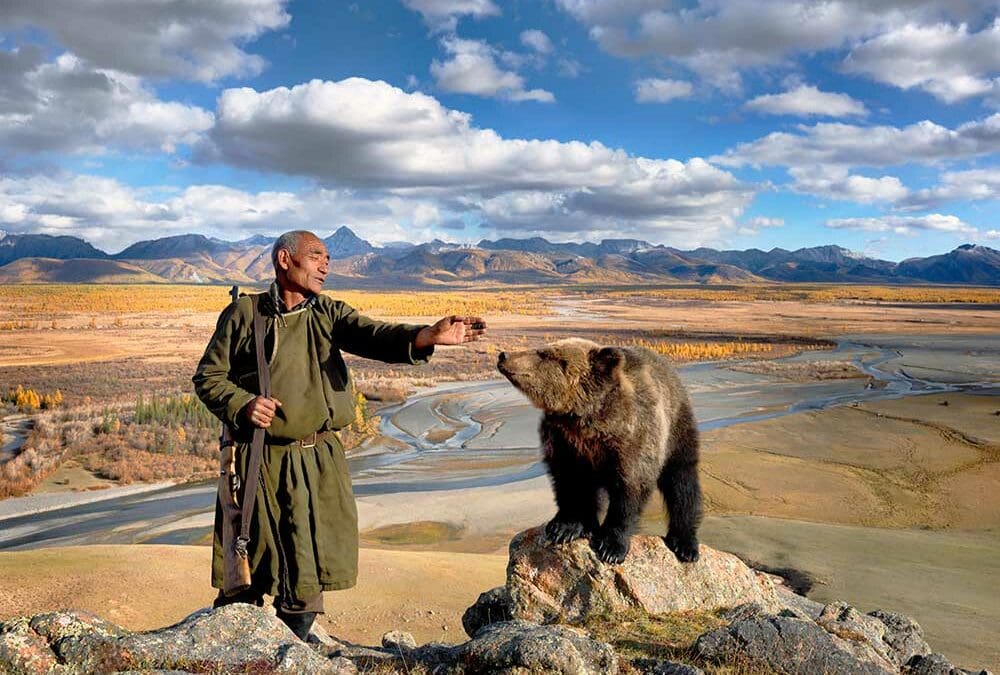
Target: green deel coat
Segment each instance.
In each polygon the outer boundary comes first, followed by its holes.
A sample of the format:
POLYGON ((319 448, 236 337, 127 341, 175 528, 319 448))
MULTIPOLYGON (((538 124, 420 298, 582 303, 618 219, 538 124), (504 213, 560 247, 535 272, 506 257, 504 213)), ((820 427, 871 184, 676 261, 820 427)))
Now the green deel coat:
MULTIPOLYGON (((292 442, 320 430, 340 429, 354 420, 353 384, 340 350, 367 358, 410 364, 424 363, 434 349, 418 351, 411 345, 421 326, 380 322, 363 316, 343 302, 321 295, 307 308, 280 313, 267 293, 261 295, 260 307, 266 326, 265 348, 271 372, 272 396, 282 402, 270 427, 263 453, 257 497, 251 522, 249 552, 253 587, 273 596, 294 599, 310 598, 322 591, 348 588, 356 584, 358 551, 357 515, 346 458, 338 438, 332 433, 309 449, 292 442)), ((258 392, 251 297, 243 296, 224 310, 193 378, 197 395, 216 416, 229 425, 237 442, 237 467, 245 477, 250 454, 251 424, 241 417, 241 411, 258 392)), ((217 499, 213 550, 212 585, 222 588, 221 508, 217 499)))

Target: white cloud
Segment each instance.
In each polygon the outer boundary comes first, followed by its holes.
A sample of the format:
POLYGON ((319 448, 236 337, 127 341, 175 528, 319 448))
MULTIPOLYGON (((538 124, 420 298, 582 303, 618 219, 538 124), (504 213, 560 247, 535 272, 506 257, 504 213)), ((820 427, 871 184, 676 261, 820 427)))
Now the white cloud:
POLYGON ((984 234, 985 238, 990 239, 1000 239, 1000 230, 989 230, 984 234))
POLYGON ((526 46, 541 54, 549 54, 554 50, 551 41, 545 33, 536 29, 524 30, 520 35, 521 42, 526 46))
POLYGON ((803 85, 780 94, 771 94, 759 96, 744 104, 745 109, 765 114, 784 115, 841 117, 848 116, 863 116, 869 114, 864 104, 845 94, 824 92, 812 86, 803 85))
POLYGON ((967 25, 942 23, 930 25, 908 24, 866 41, 852 49, 844 64, 848 72, 863 73, 878 81, 905 89, 920 88, 948 103, 1000 91, 1000 58, 1000 19, 996 19, 993 24, 977 33, 969 33, 967 25))
POLYGON ((813 166, 828 165, 851 166, 891 166, 909 163, 932 163, 944 160, 966 159, 1000 151, 1000 112, 980 121, 968 122, 952 130, 926 120, 901 128, 886 126, 865 127, 838 123, 822 123, 811 126, 798 125, 798 133, 775 132, 753 142, 744 143, 711 160, 727 166, 813 166))
POLYGON ((173 151, 178 144, 192 144, 214 124, 212 114, 198 107, 160 100, 134 76, 114 71, 94 69, 73 55, 63 54, 51 63, 41 63, 39 52, 28 49, 17 52, 0 52, 0 65, 13 65, 0 80, 0 123, 0 146, 14 152, 64 151, 101 153, 110 148, 173 151))
POLYGON ((495 61, 496 51, 484 41, 461 39, 453 36, 442 39, 441 44, 451 56, 450 60, 442 61, 434 60, 429 68, 438 86, 444 91, 507 99, 515 101, 526 101, 551 102, 555 100, 551 92, 540 89, 525 90, 524 78, 515 72, 501 69, 495 61))
POLYGON ((760 229, 768 229, 782 227, 785 225, 784 219, 780 218, 758 216, 752 218, 737 229, 736 234, 743 236, 754 236, 760 233, 760 229))
POLYGON ((794 190, 830 199, 851 201, 863 203, 884 202, 895 202, 905 199, 910 192, 896 176, 885 176, 874 178, 858 175, 851 175, 845 167, 793 167, 788 170, 795 182, 790 187, 794 190))
POLYGON ((674 99, 690 97, 693 91, 693 87, 689 82, 669 79, 648 78, 639 80, 635 84, 635 98, 637 102, 644 103, 655 102, 664 103, 674 99))
POLYGON ((669 0, 632 0, 624 2, 605 0, 557 0, 557 4, 588 28, 590 36, 606 52, 626 58, 665 57, 689 68, 715 87, 735 92, 742 87, 742 70, 785 65, 796 55, 844 48, 850 44, 890 32, 908 22, 973 21, 995 16, 995 2, 991 0, 968 0, 958 3, 941 0, 903 0, 874 3, 861 0, 699 0, 694 3, 676 3, 669 0))
POLYGON ((424 21, 431 29, 437 32, 454 32, 457 26, 458 18, 462 16, 471 16, 477 19, 500 15, 500 9, 490 0, 402 0, 406 7, 421 14, 424 21))
POLYGON ((578 61, 574 59, 566 57, 562 57, 557 62, 557 71, 561 76, 569 78, 577 78, 584 70, 583 65, 578 61))
POLYGON ((315 81, 289 89, 281 88, 259 93, 248 88, 225 90, 220 97, 211 148, 203 148, 203 155, 256 170, 310 176, 327 185, 351 185, 363 189, 387 191, 399 197, 429 199, 487 221, 499 228, 571 230, 583 233, 602 227, 624 231, 658 231, 662 238, 683 230, 702 240, 732 225, 755 192, 730 174, 697 157, 686 162, 637 158, 595 142, 505 139, 492 130, 473 127, 469 115, 443 107, 436 99, 421 93, 408 93, 382 82, 353 78, 337 82, 315 81))
POLYGON ((888 216, 865 218, 834 219, 826 221, 826 227, 834 229, 846 229, 879 232, 891 232, 897 234, 913 234, 917 231, 931 231, 970 234, 974 234, 978 232, 976 228, 962 221, 958 217, 951 215, 931 214, 920 216, 888 216))
POLYGON ((238 46, 268 31, 284 28, 291 19, 284 9, 285 0, 215 0, 211 2, 189 2, 181 0, 163 0, 155 2, 133 2, 129 0, 4 0, 0 15, 0 28, 16 29, 38 28, 47 32, 61 45, 95 67, 157 78, 176 77, 211 82, 226 76, 245 76, 260 73, 265 63, 261 57, 247 53, 238 46))
POLYGON ((785 223, 784 219, 780 218, 762 217, 758 216, 751 219, 748 223, 751 226, 755 228, 771 228, 782 227, 785 223))
POLYGON ((308 189, 298 193, 271 191, 252 193, 221 185, 194 185, 180 190, 173 188, 137 189, 108 178, 86 175, 0 177, 0 216, 10 231, 79 236, 103 250, 114 253, 139 240, 188 233, 199 233, 234 241, 259 233, 273 235, 292 229, 311 229, 324 236, 347 222, 357 234, 377 244, 392 240, 431 239, 442 234, 455 217, 432 201, 350 191, 308 189))
POLYGON ((1000 168, 989 168, 947 172, 943 173, 940 178, 940 184, 932 188, 920 190, 914 193, 900 205, 901 207, 922 209, 938 205, 945 202, 959 200, 1000 200, 1000 168))

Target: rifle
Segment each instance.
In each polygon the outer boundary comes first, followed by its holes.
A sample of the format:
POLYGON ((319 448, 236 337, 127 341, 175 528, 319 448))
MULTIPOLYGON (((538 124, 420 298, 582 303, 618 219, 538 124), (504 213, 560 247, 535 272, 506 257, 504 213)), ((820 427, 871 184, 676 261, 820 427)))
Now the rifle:
MULTIPOLYGON (((218 486, 218 496, 222 514, 222 529, 221 542, 223 550, 224 571, 223 576, 223 595, 231 596, 250 587, 251 577, 248 557, 245 547, 239 548, 237 540, 241 532, 242 512, 239 496, 241 480, 236 464, 235 450, 236 444, 228 424, 223 423, 220 438, 220 476, 218 486)), ((231 301, 236 302, 239 297, 239 287, 234 285, 230 290, 231 301)))

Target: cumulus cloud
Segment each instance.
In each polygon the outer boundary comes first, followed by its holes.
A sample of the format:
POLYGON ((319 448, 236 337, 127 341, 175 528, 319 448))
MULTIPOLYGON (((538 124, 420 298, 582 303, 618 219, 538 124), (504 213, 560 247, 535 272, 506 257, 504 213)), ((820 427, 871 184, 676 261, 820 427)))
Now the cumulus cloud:
POLYGON ((748 221, 749 225, 755 228, 769 228, 782 227, 785 223, 784 219, 758 216, 753 218, 748 221))
POLYGON ((878 232, 891 232, 897 234, 914 234, 919 231, 931 231, 970 234, 978 233, 977 229, 952 215, 935 214, 917 216, 888 216, 865 218, 831 219, 825 222, 826 227, 834 229, 845 229, 878 232))
POLYGON ((551 92, 541 89, 525 89, 524 78, 515 72, 501 69, 496 62, 497 51, 484 41, 462 39, 452 36, 442 39, 441 44, 452 57, 445 61, 434 60, 429 68, 438 86, 444 91, 507 99, 514 101, 526 101, 551 102, 555 100, 551 92))
POLYGON ((901 128, 886 126, 865 127, 838 123, 822 123, 811 126, 799 125, 797 133, 775 132, 753 142, 744 143, 711 160, 726 166, 818 166, 827 165, 850 166, 891 166, 909 163, 932 163, 944 160, 966 159, 1000 151, 1000 112, 982 120, 965 123, 953 130, 929 121, 923 121, 901 128))
POLYGON ((989 168, 947 172, 941 174, 939 186, 916 191, 898 206, 907 209, 913 208, 920 209, 932 207, 945 202, 960 200, 968 200, 975 201, 1000 199, 1000 168, 989 168))
POLYGON ((958 4, 941 0, 903 0, 873 3, 860 0, 699 0, 693 5, 686 3, 682 5, 666 0, 632 0, 620 3, 607 0, 557 0, 557 4, 588 28, 590 36, 605 51, 623 58, 666 57, 691 69, 708 82, 724 90, 738 91, 742 84, 741 72, 749 69, 784 65, 794 55, 842 48, 856 42, 890 32, 910 20, 924 23, 942 21, 973 21, 996 14, 992 0, 967 0, 958 4))
POLYGON ((133 2, 129 0, 95 0, 88 2, 73 0, 4 0, 0 13, 0 28, 13 29, 33 28, 45 31, 66 49, 98 68, 157 78, 175 77, 210 82, 226 76, 245 76, 259 74, 265 63, 261 57, 248 53, 238 46, 266 32, 285 27, 291 19, 284 9, 285 0, 215 0, 211 2, 190 2, 183 0, 164 0, 157 2, 133 2))
POLYGON ((930 25, 908 24, 865 41, 853 49, 844 62, 846 71, 868 75, 878 81, 904 89, 919 88, 948 103, 1000 91, 1000 58, 1000 19, 996 19, 993 24, 977 33, 970 33, 966 24, 955 25, 944 23, 930 25))
POLYGON ((644 103, 656 102, 664 103, 674 99, 690 97, 693 91, 693 87, 689 82, 669 79, 648 78, 639 80, 635 84, 635 98, 637 102, 644 103))
POLYGON ((740 226, 737 230, 737 235, 752 236, 759 234, 760 230, 782 227, 785 225, 784 219, 770 217, 758 216, 752 218, 740 226))
POLYGON ((386 190, 398 196, 432 198, 481 217, 496 227, 588 231, 603 224, 618 231, 643 228, 669 236, 671 232, 690 229, 698 237, 707 237, 733 225, 755 191, 728 173, 697 157, 686 162, 635 157, 595 142, 505 139, 492 130, 473 127, 470 116, 444 107, 430 95, 406 92, 382 82, 353 78, 337 82, 315 81, 294 87, 260 92, 245 88, 225 90, 220 97, 210 146, 202 148, 202 156, 257 170, 309 176, 327 185, 386 190))
POLYGON ((477 19, 500 15, 500 9, 490 0, 403 0, 403 4, 410 9, 420 13, 425 23, 433 30, 439 32, 454 32, 457 26, 458 17, 471 16, 477 19))
POLYGON ((95 69, 72 54, 63 54, 50 63, 43 63, 39 50, 24 48, 14 52, 0 51, 0 65, 5 67, 0 82, 0 146, 12 152, 30 153, 44 151, 82 152, 103 153, 108 147, 173 152, 178 144, 192 144, 213 125, 213 114, 198 107, 160 100, 134 76, 106 69, 95 69))
POLYGON ((166 187, 138 189, 105 177, 63 174, 52 176, 0 177, 0 217, 9 231, 83 237, 97 247, 113 253, 136 241, 186 233, 200 233, 234 241, 256 234, 274 235, 291 229, 311 229, 324 236, 346 221, 361 236, 375 243, 415 238, 432 239, 456 221, 453 214, 426 200, 345 191, 311 188, 299 192, 277 191, 248 192, 221 185, 195 185, 180 189, 166 187), (337 213, 335 223, 329 216, 337 213))
POLYGON ((830 199, 864 203, 883 202, 897 202, 907 197, 909 191, 896 176, 885 176, 874 178, 858 175, 851 175, 845 167, 793 167, 788 170, 794 181, 790 189, 830 199))
POLYGON ((864 104, 845 94, 824 92, 813 86, 803 85, 780 94, 771 94, 759 96, 744 104, 745 109, 764 114, 783 115, 843 117, 848 116, 863 116, 869 114, 864 104))
POLYGON ((524 30, 520 35, 521 42, 526 46, 541 54, 549 54, 554 50, 551 41, 545 33, 536 29, 524 30))

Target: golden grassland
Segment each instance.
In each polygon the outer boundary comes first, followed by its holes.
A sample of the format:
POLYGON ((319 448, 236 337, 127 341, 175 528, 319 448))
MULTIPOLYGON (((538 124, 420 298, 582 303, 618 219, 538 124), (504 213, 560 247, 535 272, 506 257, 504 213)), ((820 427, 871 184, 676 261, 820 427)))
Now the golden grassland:
MULTIPOLYGON (((229 303, 228 287, 219 285, 128 285, 88 284, 0 285, 0 330, 32 330, 46 327, 44 321, 70 314, 89 313, 101 315, 154 313, 219 312, 229 303)), ((654 298, 676 300, 725 301, 797 301, 809 303, 861 302, 935 304, 949 303, 1000 304, 1000 289, 983 287, 811 285, 789 285, 759 286, 675 287, 576 289, 575 293, 584 298, 597 295, 613 299, 654 298)), ((380 316, 435 316, 447 314, 548 316, 552 314, 550 292, 540 288, 512 290, 508 289, 386 291, 331 289, 323 293, 342 300, 360 311, 380 316)), ((243 287, 244 292, 257 292, 261 288, 243 287)))
POLYGON ((810 303, 857 302, 938 304, 945 303, 1000 304, 1000 288, 983 287, 869 286, 841 285, 772 285, 768 286, 746 285, 741 286, 658 288, 618 290, 611 289, 599 291, 601 295, 613 298, 658 298, 676 300, 728 301, 797 301, 810 303))
MULTIPOLYGON (((157 312, 219 312, 231 301, 226 286, 172 285, 121 285, 55 284, 51 285, 0 285, 0 330, 25 330, 39 328, 38 319, 77 313, 114 314, 131 314, 157 312)), ((360 311, 381 316, 434 316, 447 314, 478 315, 514 314, 541 315, 549 313, 548 305, 541 292, 509 291, 399 291, 387 292, 344 290, 324 290, 327 295, 344 301, 360 311)), ((262 289, 243 287, 244 292, 255 292, 262 289)))
POLYGON ((741 340, 718 342, 684 342, 641 339, 632 339, 624 343, 625 346, 637 346, 645 348, 678 361, 719 360, 729 358, 765 354, 769 354, 775 350, 775 345, 771 343, 759 342, 745 342, 741 340))

